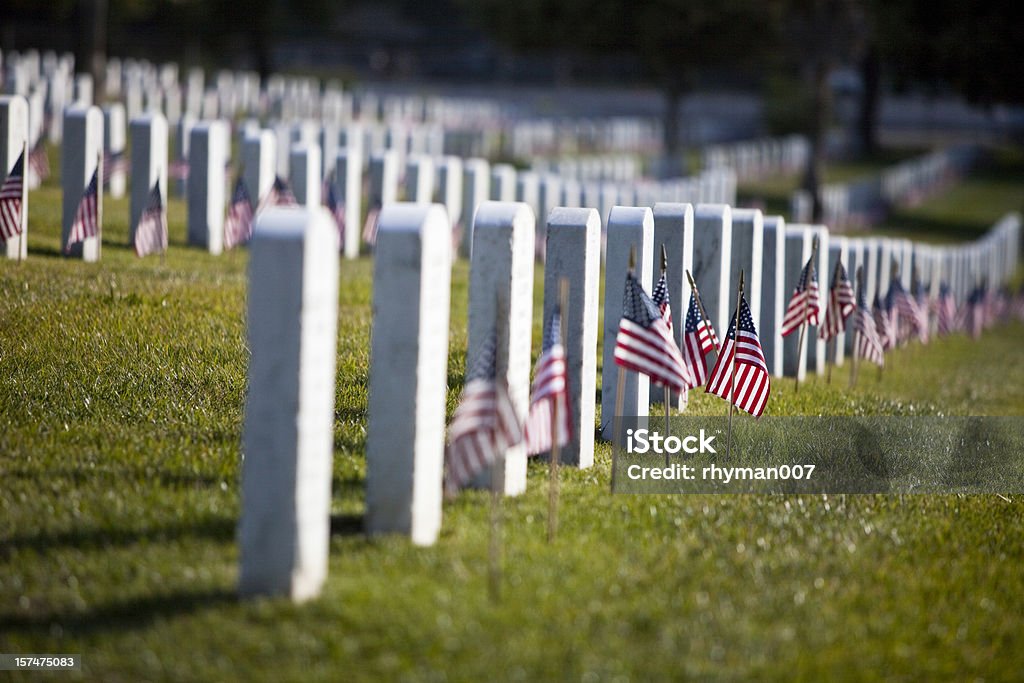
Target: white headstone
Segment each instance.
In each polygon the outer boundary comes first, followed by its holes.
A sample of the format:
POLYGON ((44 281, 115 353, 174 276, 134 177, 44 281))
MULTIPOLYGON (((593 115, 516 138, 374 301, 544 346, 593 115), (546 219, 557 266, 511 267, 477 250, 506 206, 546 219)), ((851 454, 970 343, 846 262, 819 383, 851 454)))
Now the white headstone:
POLYGON ((269 130, 261 130, 258 134, 247 137, 243 140, 241 154, 244 183, 252 201, 256 205, 269 192, 274 182, 276 170, 275 159, 277 148, 276 138, 273 132, 269 130))
POLYGON ((395 203, 381 211, 374 257, 373 318, 367 431, 366 528, 370 534, 394 532, 410 535, 416 545, 434 544, 441 526, 443 464, 444 460, 451 259, 450 224, 442 206, 395 203))
POLYGON ((515 201, 516 187, 516 168, 508 164, 496 164, 491 169, 491 176, 490 199, 497 201, 510 202, 515 201))
MULTIPOLYGON (((73 222, 84 192, 91 180, 103 154, 103 117, 99 108, 74 106, 65 109, 61 160, 62 204, 62 248, 66 247, 73 222)), ((75 243, 66 253, 73 257, 79 257, 88 262, 98 261, 101 254, 102 222, 102 191, 97 198, 100 219, 99 232, 95 237, 88 237, 82 242, 75 243)))
POLYGON ((463 166, 463 198, 462 217, 463 231, 460 249, 460 254, 471 258, 475 210, 490 197, 490 178, 489 163, 483 159, 470 158, 465 160, 463 166))
POLYGON ((131 153, 131 183, 129 237, 129 245, 134 244, 135 232, 141 216, 147 205, 154 185, 158 182, 162 199, 163 212, 166 220, 167 194, 167 166, 168 132, 167 122, 162 114, 154 112, 130 121, 131 153))
POLYGON ((393 150, 387 150, 371 154, 369 162, 369 208, 379 208, 397 201, 399 170, 397 153, 393 150))
MULTIPOLYGON (((824 294, 825 306, 828 307, 835 268, 838 261, 842 261, 844 269, 849 269, 849 254, 846 237, 834 235, 829 237, 827 270, 820 278, 820 284, 824 294)), ((846 332, 839 332, 835 342, 829 341, 825 347, 835 347, 828 351, 828 358, 838 367, 843 366, 845 357, 846 332)), ((819 329, 824 325, 826 308, 822 308, 821 325, 819 329)), ((847 320, 847 324, 852 324, 852 318, 847 320)), ((855 284, 852 278, 850 284, 855 284)), ((851 277, 848 271, 847 278, 851 277)))
POLYGON ((719 204, 698 204, 695 209, 694 218, 693 261, 693 276, 700 290, 704 307, 720 339, 724 339, 729 324, 730 308, 735 306, 734 300, 735 292, 731 292, 730 286, 739 273, 731 273, 732 214, 730 206, 719 204))
POLYGON ((353 259, 359 256, 362 225, 362 170, 361 147, 343 148, 337 152, 335 180, 338 201, 344 205, 345 222, 343 251, 346 258, 353 259))
POLYGON ((763 250, 761 288, 761 309, 760 324, 757 329, 764 356, 770 372, 777 377, 783 376, 783 357, 781 329, 789 294, 785 291, 786 253, 785 243, 786 237, 785 219, 780 216, 764 216, 763 221, 763 250))
POLYGON ((103 107, 104 117, 104 137, 105 151, 109 159, 118 160, 123 163, 108 163, 104 170, 107 177, 109 193, 112 198, 122 198, 126 191, 125 151, 126 147, 126 122, 124 106, 118 102, 113 102, 103 107))
POLYGON ((435 175, 434 163, 431 158, 423 155, 413 155, 408 158, 405 177, 405 201, 423 204, 433 203, 435 175))
MULTIPOLYGON (((755 327, 760 335, 762 333, 761 310, 764 248, 763 250, 763 215, 759 209, 732 209, 732 234, 730 279, 735 289, 740 270, 744 270, 745 278, 744 291, 755 327)), ((730 297, 730 308, 735 307, 735 291, 730 297)))
POLYGON ((544 282, 544 297, 543 330, 547 329, 558 303, 561 278, 568 278, 569 288, 568 308, 563 313, 561 322, 565 345, 572 430, 572 441, 560 450, 560 461, 581 468, 591 467, 594 457, 594 431, 596 388, 596 362, 598 327, 598 302, 600 282, 600 251, 601 221, 594 209, 555 208, 547 219, 544 282))
MULTIPOLYGON (((523 203, 485 202, 478 207, 474 219, 474 246, 470 269, 469 306, 469 333, 466 363, 470 368, 493 333, 497 332, 496 363, 498 376, 506 378, 510 398, 519 415, 524 418, 528 410, 531 363, 535 218, 531 209, 523 203)), ((502 488, 506 495, 518 495, 526 490, 526 456, 524 446, 518 445, 506 453, 502 488)), ((489 485, 490 472, 482 476, 481 481, 489 485)))
POLYGON ((815 264, 819 287, 819 326, 808 326, 808 365, 819 375, 825 375, 827 368, 827 342, 819 337, 819 331, 824 324, 824 317, 827 303, 831 271, 829 271, 829 250, 830 244, 828 227, 822 225, 811 225, 811 229, 818 240, 817 260, 815 264))
POLYGON ((461 158, 454 156, 446 156, 441 161, 438 168, 438 200, 445 205, 448 217, 453 231, 455 227, 461 220, 463 188, 463 167, 461 158))
POLYGON ((320 208, 273 208, 258 217, 250 249, 248 309, 249 385, 243 437, 242 510, 239 531, 240 560, 239 591, 244 595, 285 595, 296 601, 317 597, 327 576, 331 501, 338 279, 337 237, 331 216, 320 208))
MULTIPOLYGON (((189 146, 192 128, 196 125, 196 118, 190 114, 186 113, 180 116, 176 126, 176 130, 174 150, 172 160, 178 162, 187 162, 189 159, 189 146)), ((180 195, 184 195, 187 190, 187 179, 179 179, 174 181, 176 192, 180 195)))
POLYGON ((28 177, 29 165, 26 151, 29 133, 29 115, 28 104, 25 98, 19 95, 0 96, 0 186, 4 182, 17 161, 24 154, 22 177, 21 234, 12 237, 3 242, 3 254, 10 259, 23 259, 27 257, 28 177))
MULTIPOLYGON (((653 214, 650 208, 626 207, 616 206, 609 214, 606 243, 606 267, 604 289, 603 351, 601 417, 601 436, 608 441, 612 438, 619 367, 614 362, 615 341, 623 311, 623 297, 630 251, 635 247, 637 261, 634 272, 641 285, 650 294, 652 285, 654 228, 653 214)), ((624 389, 623 416, 646 416, 649 412, 649 377, 628 370, 625 375, 624 389)))
POLYGON ((226 199, 226 189, 224 179, 224 169, 228 159, 230 130, 226 121, 203 121, 191 128, 189 148, 190 171, 187 181, 188 227, 188 243, 207 248, 211 254, 220 254, 222 250, 226 199))
POLYGON ((320 174, 322 166, 320 155, 321 151, 317 143, 299 143, 291 147, 290 153, 291 157, 289 165, 290 171, 290 183, 298 203, 310 207, 315 207, 321 204, 322 179, 320 174))

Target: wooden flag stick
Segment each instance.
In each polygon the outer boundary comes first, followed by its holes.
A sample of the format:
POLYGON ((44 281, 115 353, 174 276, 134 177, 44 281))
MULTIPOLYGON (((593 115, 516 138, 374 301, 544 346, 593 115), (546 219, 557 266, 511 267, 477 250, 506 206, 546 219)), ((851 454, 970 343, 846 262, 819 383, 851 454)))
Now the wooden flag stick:
MULTIPOLYGON (((622 427, 622 414, 624 399, 626 369, 620 366, 617 370, 617 381, 615 407, 615 414, 613 418, 612 451, 611 490, 614 494, 616 480, 616 470, 619 453, 619 438, 622 427)), ((636 260, 636 250, 635 245, 631 247, 628 264, 629 273, 634 271, 636 260)), ((609 339, 604 343, 613 343, 609 339)))
MULTIPOLYGON (((860 330, 855 328, 854 333, 853 348, 851 365, 850 388, 855 388, 857 381, 859 359, 858 355, 860 330)), ((856 275, 857 285, 857 293, 856 300, 859 308, 859 302, 861 301, 862 289, 864 285, 863 280, 863 266, 858 266, 856 275)))
MULTIPOLYGON (((702 319, 710 324, 710 320, 708 317, 704 308, 700 294, 695 282, 689 270, 685 270, 686 274, 696 301, 702 319)), ((720 351, 720 347, 716 347, 716 353, 720 351)))
POLYGON ((741 268, 734 325, 734 343, 732 353, 730 360, 730 374, 728 426, 727 443, 727 460, 731 452, 731 443, 732 423, 735 397, 734 393, 735 383, 735 375, 736 341, 739 337, 738 332, 740 308, 744 286, 744 272, 741 268))
MULTIPOLYGON (((547 539, 549 543, 553 541, 557 533, 558 519, 559 478, 560 456, 560 429, 561 425, 560 402, 557 398, 552 401, 552 444, 550 453, 549 474, 549 490, 547 539)), ((566 349, 565 316, 568 309, 569 285, 568 278, 562 277, 559 282, 559 295, 558 314, 562 323, 559 330, 559 343, 566 349)), ((564 390, 568 397, 568 373, 566 373, 566 385, 564 390)))
MULTIPOLYGON (((666 440, 671 434, 670 417, 671 389, 668 386, 663 386, 663 399, 665 415, 665 436, 666 440)), ((667 271, 668 260, 666 247, 663 242, 661 246, 661 275, 665 275, 667 271)), ((666 448, 665 457, 665 463, 666 467, 670 466, 670 456, 666 448)))

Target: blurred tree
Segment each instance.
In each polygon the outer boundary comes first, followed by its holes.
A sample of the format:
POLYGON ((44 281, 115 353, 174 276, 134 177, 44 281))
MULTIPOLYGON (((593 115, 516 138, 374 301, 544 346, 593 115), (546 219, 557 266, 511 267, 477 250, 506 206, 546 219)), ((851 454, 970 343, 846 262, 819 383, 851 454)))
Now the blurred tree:
POLYGON ((780 24, 782 4, 753 0, 721 0, 711 3, 700 0, 650 0, 640 3, 622 0, 458 0, 472 18, 500 42, 516 50, 536 49, 551 53, 618 54, 635 59, 643 70, 638 79, 656 84, 663 92, 666 104, 664 116, 664 155, 670 166, 678 168, 682 158, 680 145, 679 114, 682 97, 694 88, 699 73, 710 68, 754 69, 758 62, 775 43, 775 31, 780 24))

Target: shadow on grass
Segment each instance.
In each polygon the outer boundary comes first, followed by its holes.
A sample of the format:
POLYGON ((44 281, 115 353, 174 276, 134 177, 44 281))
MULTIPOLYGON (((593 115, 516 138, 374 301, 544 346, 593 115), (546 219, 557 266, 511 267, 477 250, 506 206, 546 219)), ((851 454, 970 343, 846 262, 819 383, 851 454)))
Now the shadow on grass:
POLYGON ((22 615, 0 614, 0 631, 36 632, 48 636, 53 625, 58 624, 67 631, 74 633, 94 633, 100 631, 116 631, 131 630, 146 626, 158 620, 218 608, 227 604, 239 602, 236 592, 220 589, 212 589, 196 592, 181 592, 143 598, 132 599, 106 604, 83 612, 22 615))
POLYGON ((343 537, 360 536, 364 534, 364 515, 354 514, 332 514, 330 520, 330 535, 343 537))
POLYGON ((61 549, 91 550, 106 549, 115 546, 131 546, 141 543, 162 543, 187 538, 201 537, 220 542, 232 542, 235 536, 237 521, 233 518, 220 517, 204 519, 190 524, 168 524, 136 529, 112 528, 75 529, 66 531, 19 535, 0 541, 0 560, 8 561, 13 550, 31 549, 41 553, 61 549))

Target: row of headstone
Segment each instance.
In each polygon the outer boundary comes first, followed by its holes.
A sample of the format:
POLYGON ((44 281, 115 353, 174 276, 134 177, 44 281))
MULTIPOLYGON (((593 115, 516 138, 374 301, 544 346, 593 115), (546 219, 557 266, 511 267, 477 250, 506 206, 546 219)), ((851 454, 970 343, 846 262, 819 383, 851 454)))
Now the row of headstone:
POLYGON ((531 170, 541 174, 549 173, 563 178, 584 181, 602 181, 627 182, 639 180, 643 175, 640 160, 636 155, 614 154, 602 154, 571 157, 549 158, 534 158, 531 162, 531 170))
POLYGON ((731 168, 736 174, 738 179, 742 181, 755 179, 774 174, 790 174, 802 171, 805 167, 810 154, 810 143, 804 136, 793 135, 777 138, 765 138, 726 144, 718 144, 705 147, 702 151, 702 168, 707 169, 731 168))
MULTIPOLYGON (((875 175, 857 179, 846 183, 828 184, 821 188, 823 221, 834 228, 867 226, 880 222, 892 207, 917 203, 939 192, 968 173, 982 159, 982 149, 976 145, 957 145, 901 162, 875 175)), ((791 214, 796 221, 810 221, 812 206, 810 195, 800 188, 791 195, 791 214)))
MULTIPOLYGON (((240 590, 244 594, 285 594, 299 601, 316 595, 327 576, 338 284, 337 237, 327 213, 317 206, 270 210, 258 217, 250 261, 249 345, 251 356, 243 444, 240 590)), ((608 218, 601 419, 605 436, 614 413, 619 370, 612 358, 630 252, 636 252, 635 273, 643 286, 650 290, 656 246, 668 252, 670 298, 681 311, 690 294, 681 273, 691 269, 702 290, 705 308, 724 337, 739 270, 744 273, 752 315, 772 374, 822 372, 816 342, 797 355, 792 336, 779 343, 783 304, 816 244, 819 273, 827 273, 842 259, 851 270, 891 258, 905 259, 934 279, 945 274, 949 260, 965 258, 974 275, 1007 276, 1017 268, 1021 219, 1010 214, 975 244, 947 248, 831 236, 825 226, 787 225, 781 218, 723 205, 657 204, 654 208, 613 206, 608 218)), ((452 253, 449 218, 441 204, 393 203, 381 210, 374 274, 367 439, 366 528, 370 534, 400 533, 422 546, 434 543, 441 529, 452 253)), ((502 380, 519 415, 527 413, 533 309, 535 216, 525 203, 486 201, 474 214, 466 368, 493 350, 496 376, 502 380)), ((547 264, 544 281, 543 325, 554 315, 560 279, 568 279, 571 299, 562 317, 572 399, 573 442, 560 453, 565 464, 588 468, 593 462, 601 221, 594 209, 558 207, 546 219, 547 264)), ((520 446, 508 451, 496 478, 504 495, 518 495, 526 489, 526 457, 520 446)), ((647 415, 650 401, 648 379, 629 372, 623 384, 623 414, 647 415)), ((492 474, 484 473, 476 485, 487 486, 492 474)))

